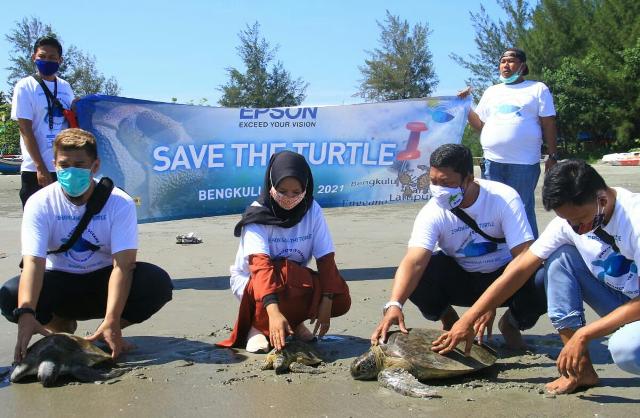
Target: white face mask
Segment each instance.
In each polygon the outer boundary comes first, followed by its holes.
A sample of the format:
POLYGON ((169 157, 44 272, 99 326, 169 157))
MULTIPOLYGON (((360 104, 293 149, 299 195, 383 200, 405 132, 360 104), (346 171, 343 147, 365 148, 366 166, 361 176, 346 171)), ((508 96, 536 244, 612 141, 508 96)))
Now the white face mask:
POLYGON ((446 187, 432 184, 429 186, 432 198, 434 198, 438 206, 444 209, 449 210, 454 208, 460 205, 464 197, 464 190, 460 187, 446 187))

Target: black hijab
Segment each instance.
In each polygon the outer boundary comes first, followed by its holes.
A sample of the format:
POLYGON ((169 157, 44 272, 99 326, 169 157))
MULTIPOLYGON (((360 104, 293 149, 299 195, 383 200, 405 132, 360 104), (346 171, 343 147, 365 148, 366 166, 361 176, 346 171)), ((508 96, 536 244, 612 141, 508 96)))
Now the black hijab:
POLYGON ((242 226, 253 223, 268 225, 274 225, 285 228, 289 228, 299 223, 312 205, 314 187, 312 174, 309 166, 304 157, 297 153, 285 150, 272 155, 266 171, 261 193, 257 200, 260 206, 254 205, 248 206, 234 230, 234 235, 240 238, 242 226), (286 177, 294 177, 299 181, 306 192, 304 199, 291 210, 286 210, 279 206, 270 196, 270 190, 272 186, 277 187, 278 183, 286 177))

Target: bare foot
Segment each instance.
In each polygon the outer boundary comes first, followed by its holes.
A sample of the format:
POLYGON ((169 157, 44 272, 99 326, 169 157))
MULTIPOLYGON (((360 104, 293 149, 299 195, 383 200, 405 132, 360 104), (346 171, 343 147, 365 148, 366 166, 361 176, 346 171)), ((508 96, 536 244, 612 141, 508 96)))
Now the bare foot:
POLYGON ((459 318, 457 312, 450 305, 442 315, 440 319, 442 323, 442 328, 444 331, 448 331, 452 328, 455 323, 459 318))
POLYGON ((68 319, 61 318, 53 315, 53 319, 45 325, 45 329, 53 333, 57 333, 62 332, 72 334, 76 331, 77 327, 77 321, 68 319))
POLYGON ((498 327, 505 341, 506 348, 517 350, 521 350, 527 347, 522 338, 520 330, 512 325, 513 320, 511 314, 510 310, 507 310, 500 320, 499 319, 498 327))
POLYGON ((315 337, 311 331, 303 324, 305 323, 300 323, 296 328, 294 332, 294 336, 299 339, 305 342, 307 342, 312 341, 315 337))
POLYGON ((585 365, 581 373, 578 377, 568 376, 570 377, 561 376, 555 380, 549 383, 545 386, 547 392, 551 394, 570 394, 580 388, 586 388, 594 386, 598 384, 599 378, 589 361, 589 365, 585 365))

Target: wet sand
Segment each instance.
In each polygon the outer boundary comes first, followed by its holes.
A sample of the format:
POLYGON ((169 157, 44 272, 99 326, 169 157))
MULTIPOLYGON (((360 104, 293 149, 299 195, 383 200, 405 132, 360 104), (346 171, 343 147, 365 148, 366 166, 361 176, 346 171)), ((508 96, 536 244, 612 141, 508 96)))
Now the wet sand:
MULTIPOLYGON (((414 218, 420 208, 420 203, 379 207, 325 209, 337 250, 337 262, 351 289, 353 304, 348 315, 333 320, 330 335, 337 337, 319 342, 316 346, 326 361, 324 374, 308 375, 300 374, 276 375, 271 371, 260 371, 262 356, 216 348, 211 344, 227 337, 235 319, 237 305, 229 290, 228 271, 238 245, 231 232, 238 216, 204 218, 141 225, 139 260, 155 263, 165 268, 175 281, 174 299, 147 322, 125 330, 125 337, 139 347, 119 360, 133 369, 117 379, 100 384, 70 384, 46 389, 35 383, 12 385, 0 377, 0 415, 9 417, 76 416, 267 416, 448 416, 512 417, 529 416, 636 416, 640 400, 640 379, 618 369, 612 362, 606 348, 606 339, 592 342, 592 357, 602 382, 599 386, 575 394, 552 397, 543 394, 544 384, 557 375, 554 360, 562 346, 545 316, 524 336, 531 350, 515 352, 500 348, 501 336, 494 337, 501 358, 493 368, 470 376, 429 383, 435 387, 441 397, 436 399, 411 399, 382 388, 375 382, 353 381, 347 370, 352 359, 367 349, 369 336, 381 316, 381 306, 387 301, 395 268, 404 254, 414 218), (196 231, 205 242, 195 245, 176 245, 175 235, 196 231)), ((18 197, 19 176, 0 176, 0 279, 4 280, 18 273, 21 210, 18 197)), ((640 171, 635 167, 597 166, 608 182, 640 193, 640 171)), ((11 364, 16 335, 16 326, 0 319, 0 374, 11 364)), ((406 310, 407 326, 438 327, 436 323, 424 320, 415 307, 408 303, 406 310)), ((93 332, 99 321, 80 322, 77 335, 93 332)), ((538 222, 542 229, 552 218, 539 203, 538 222)), ((589 310, 588 321, 596 316, 589 310)))

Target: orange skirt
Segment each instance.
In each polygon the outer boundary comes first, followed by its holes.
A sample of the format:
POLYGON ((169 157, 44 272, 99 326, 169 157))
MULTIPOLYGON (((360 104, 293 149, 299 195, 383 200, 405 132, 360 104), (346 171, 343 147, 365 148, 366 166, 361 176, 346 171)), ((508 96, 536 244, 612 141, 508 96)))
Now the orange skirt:
MULTIPOLYGON (((322 296, 322 292, 317 273, 308 268, 286 260, 274 262, 274 273, 278 287, 277 295, 279 308, 293 329, 308 319, 317 316, 319 304, 322 296)), ((250 278, 243 295, 240 306, 237 320, 230 338, 215 345, 223 347, 245 347, 248 333, 252 326, 269 338, 269 318, 261 299, 257 301, 255 296, 254 281, 250 278)), ((351 302, 348 286, 341 277, 342 287, 341 291, 334 293, 331 316, 335 317, 340 316, 348 312, 351 302)))

